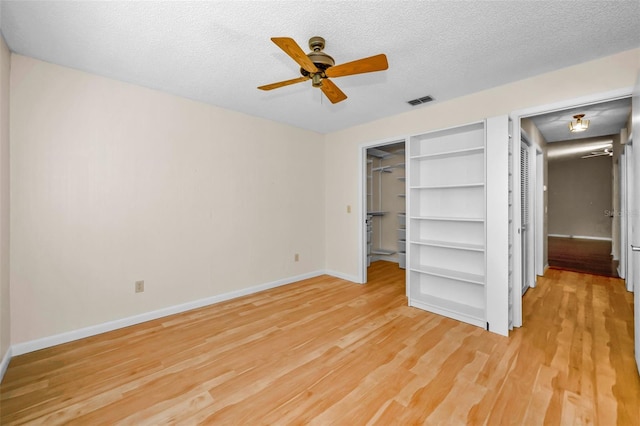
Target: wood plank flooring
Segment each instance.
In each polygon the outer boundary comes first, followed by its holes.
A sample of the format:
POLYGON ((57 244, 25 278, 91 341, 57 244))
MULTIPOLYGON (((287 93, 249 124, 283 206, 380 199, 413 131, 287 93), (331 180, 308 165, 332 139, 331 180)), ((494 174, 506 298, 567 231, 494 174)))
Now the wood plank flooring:
POLYGON ((611 253, 611 241, 556 237, 548 237, 548 256, 549 266, 553 268, 569 270, 573 271, 613 277, 618 277, 617 268, 618 262, 613 260, 611 253))
POLYGON ((569 424, 640 425, 640 382, 633 358, 632 294, 625 292, 622 280, 551 269, 524 298, 525 325, 506 338, 469 325, 406 306, 403 271, 394 264, 376 261, 370 269, 368 285, 357 285, 327 276, 311 279, 256 294, 13 358, 0 387, 0 423, 4 425, 25 424, 120 424, 124 425, 193 424, 231 424, 238 425, 283 424, 347 425, 372 424, 503 425, 569 424))

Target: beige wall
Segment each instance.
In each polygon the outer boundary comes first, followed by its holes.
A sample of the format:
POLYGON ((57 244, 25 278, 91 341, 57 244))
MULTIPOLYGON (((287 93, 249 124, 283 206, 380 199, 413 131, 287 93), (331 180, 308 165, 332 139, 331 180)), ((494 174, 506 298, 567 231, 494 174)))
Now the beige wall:
POLYGON ((11 316, 12 344, 20 343, 282 279, 324 270, 324 186, 323 135, 306 131, 13 54, 11 78, 11 316), (145 293, 134 294, 134 281, 145 280, 145 293), (294 262, 294 253, 300 253, 300 262, 294 262))
POLYGON ((10 346, 10 313, 11 309, 10 302, 9 249, 9 219, 10 215, 9 196, 10 189, 9 184, 9 169, 10 161, 9 157, 10 133, 9 123, 10 119, 9 109, 10 75, 10 53, 1 34, 0 35, 0 361, 4 357, 10 346))
POLYGON ((354 278, 358 277, 358 231, 361 215, 357 208, 350 214, 346 214, 345 205, 358 206, 357 200, 360 181, 357 170, 359 147, 362 143, 392 139, 401 136, 463 124, 523 109, 633 86, 640 63, 640 48, 541 75, 445 102, 415 108, 408 112, 326 135, 325 160, 327 169, 325 190, 326 204, 326 256, 327 268, 354 278))
POLYGON ((604 213, 612 210, 612 157, 604 156, 587 159, 556 160, 549 162, 549 212, 548 216, 549 224, 548 228, 549 234, 557 235, 582 236, 604 238, 610 239, 612 235, 612 219, 604 213))

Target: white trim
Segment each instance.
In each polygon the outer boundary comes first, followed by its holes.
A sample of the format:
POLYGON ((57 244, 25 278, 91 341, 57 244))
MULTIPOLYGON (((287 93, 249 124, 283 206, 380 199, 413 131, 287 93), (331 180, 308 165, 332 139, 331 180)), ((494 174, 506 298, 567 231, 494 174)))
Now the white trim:
POLYGON ((485 218, 485 307, 484 312, 486 323, 482 325, 490 331, 508 337, 509 331, 509 217, 509 121, 507 114, 502 116, 486 118, 485 130, 485 218))
POLYGON ((618 276, 622 278, 623 277, 622 268, 621 270, 621 266, 619 263, 616 269, 616 270, 618 274, 618 276))
POLYGON ((540 276, 544 275, 544 265, 547 260, 544 255, 545 236, 544 233, 544 194, 545 190, 544 186, 544 155, 542 149, 536 145, 535 166, 536 164, 535 183, 535 234, 534 238, 535 244, 535 259, 534 259, 536 275, 540 276))
MULTIPOLYGON (((157 310, 88 327, 13 345, 8 353, 12 356, 16 356, 42 349, 73 341, 156 319, 206 306, 255 293, 269 289, 289 284, 306 279, 324 275, 325 271, 315 271, 308 273, 282 279, 234 291, 177 305, 171 306, 157 310)), ((326 272, 330 275, 337 276, 333 273, 326 272)))
POLYGON ((593 104, 601 103, 618 99, 627 98, 631 97, 633 90, 633 86, 614 90, 602 93, 598 93, 553 103, 514 111, 510 115, 513 119, 517 119, 551 112, 593 104))
POLYGON ((8 367, 12 357, 12 347, 9 347, 5 354, 0 363, 0 384, 2 381, 5 373, 8 367))
POLYGON ((364 284, 363 282, 359 280, 357 276, 350 275, 335 271, 329 270, 325 270, 325 274, 330 276, 348 281, 358 284, 364 284))
POLYGON ((549 237, 570 238, 575 239, 600 240, 601 241, 612 241, 612 237, 606 237, 584 236, 575 235, 555 234, 548 234, 548 238, 549 237))

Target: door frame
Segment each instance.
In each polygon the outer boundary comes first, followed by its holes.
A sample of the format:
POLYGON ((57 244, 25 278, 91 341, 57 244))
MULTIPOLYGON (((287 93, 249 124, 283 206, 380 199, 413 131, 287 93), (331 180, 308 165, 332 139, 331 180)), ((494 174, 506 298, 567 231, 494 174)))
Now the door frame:
MULTIPOLYGON (((625 244, 624 248, 626 252, 625 261, 625 273, 626 287, 628 291, 634 291, 634 273, 637 273, 635 266, 633 253, 631 249, 631 245, 633 238, 633 231, 629 213, 634 209, 634 192, 629 185, 625 185, 626 187, 625 222, 626 226, 624 230, 626 234, 625 244)), ((633 182, 637 173, 633 164, 635 147, 634 149, 631 138, 630 137, 625 148, 626 165, 625 172, 627 182, 633 182)))
POLYGON ((360 222, 358 229, 359 250, 358 259, 358 284, 367 284, 367 264, 366 260, 367 252, 366 227, 367 207, 367 170, 366 166, 367 154, 368 149, 404 142, 405 146, 405 164, 406 162, 409 136, 402 136, 371 142, 364 142, 359 145, 358 164, 358 174, 359 178, 358 191, 358 219, 360 222))
POLYGON ((543 276, 547 266, 548 261, 545 257, 544 252, 545 243, 544 239, 545 209, 544 196, 546 189, 544 182, 544 155, 540 147, 535 146, 535 167, 536 169, 534 191, 535 190, 534 198, 535 212, 535 237, 534 241, 535 249, 535 260, 534 258, 535 269, 533 285, 535 288, 536 284, 537 276, 543 276))
MULTIPOLYGON (((576 107, 631 97, 633 93, 633 85, 625 88, 559 101, 548 104, 512 111, 509 115, 512 121, 512 135, 521 135, 521 119, 528 117, 576 107)), ((514 237, 513 246, 514 265, 513 278, 513 289, 522 288, 520 266, 521 260, 520 236, 518 232, 521 226, 519 215, 514 214, 511 232, 514 237)), ((513 156, 513 204, 514 213, 520 210, 520 195, 520 136, 511 138, 513 156)), ((513 327, 522 327, 522 297, 517 291, 513 291, 513 327)), ((541 218, 536 217, 534 221, 543 225, 537 232, 543 232, 545 219, 543 214, 541 218)), ((537 259, 534 264, 544 263, 544 259, 537 259)), ((541 209, 535 209, 536 216, 540 215, 541 209)), ((534 256, 539 255, 535 251, 530 254, 534 256)), ((544 234, 541 239, 544 240, 544 234)))
MULTIPOLYGON (((529 288, 535 288, 536 284, 538 258, 537 247, 537 241, 539 240, 542 227, 538 223, 543 221, 538 212, 537 193, 537 188, 538 182, 543 180, 542 175, 538 176, 539 170, 537 162, 539 149, 532 141, 525 131, 521 128, 521 142, 527 146, 529 176, 527 180, 528 186, 529 224, 526 243, 527 247, 527 252, 531 254, 528 258, 524 260, 527 264, 527 268, 529 279, 529 288)), ((518 175, 521 183, 521 169, 518 175)), ((518 236, 522 237, 521 232, 518 236)), ((522 262, 522 254, 520 257, 522 262)))

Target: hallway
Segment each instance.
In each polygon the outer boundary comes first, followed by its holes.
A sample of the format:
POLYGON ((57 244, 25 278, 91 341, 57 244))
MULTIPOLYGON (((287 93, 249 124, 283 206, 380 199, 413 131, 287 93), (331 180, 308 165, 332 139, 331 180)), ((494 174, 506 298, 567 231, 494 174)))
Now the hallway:
POLYGON ((617 270, 618 262, 611 258, 611 241, 572 238, 548 237, 548 261, 551 268, 585 273, 612 277, 617 278, 618 276, 617 270))

